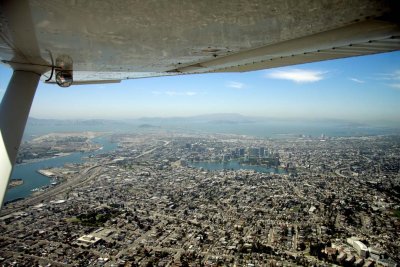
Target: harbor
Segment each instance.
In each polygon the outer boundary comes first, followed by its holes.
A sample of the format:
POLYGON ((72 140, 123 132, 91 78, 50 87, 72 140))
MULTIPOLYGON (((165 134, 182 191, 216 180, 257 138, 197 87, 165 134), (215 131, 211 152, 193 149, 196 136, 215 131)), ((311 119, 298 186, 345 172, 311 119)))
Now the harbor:
POLYGON ((66 164, 80 164, 84 162, 86 158, 90 158, 91 155, 106 153, 113 150, 117 147, 116 144, 111 142, 107 136, 101 136, 92 139, 92 142, 99 144, 103 149, 99 149, 95 151, 87 152, 79 152, 71 153, 53 158, 49 158, 42 160, 36 160, 32 162, 21 164, 15 166, 11 178, 18 178, 23 181, 21 185, 9 189, 6 194, 5 199, 5 204, 29 197, 34 192, 42 191, 55 186, 58 181, 52 177, 52 173, 47 170, 51 168, 62 167, 66 164))

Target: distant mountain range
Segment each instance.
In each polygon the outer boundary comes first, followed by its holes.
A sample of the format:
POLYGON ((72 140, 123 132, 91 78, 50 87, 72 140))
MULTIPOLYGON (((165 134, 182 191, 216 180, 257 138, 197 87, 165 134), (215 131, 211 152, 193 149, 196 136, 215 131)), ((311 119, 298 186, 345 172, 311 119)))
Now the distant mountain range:
POLYGON ((123 124, 127 124, 126 122, 118 120, 106 120, 102 119, 76 120, 72 120, 64 119, 66 120, 58 119, 39 119, 31 117, 29 117, 27 122, 27 126, 42 126, 40 125, 47 126, 67 126, 71 125, 80 126, 100 126, 117 124, 119 125, 123 124))
POLYGON ((239 114, 231 113, 222 113, 220 114, 212 114, 200 115, 185 117, 145 117, 137 119, 129 120, 130 121, 135 122, 139 121, 144 122, 163 123, 170 122, 175 123, 179 122, 186 123, 184 122, 197 123, 217 123, 230 124, 247 123, 251 123, 257 121, 252 117, 250 117, 239 114))
POLYGON ((101 126, 115 124, 139 124, 143 126, 150 125, 155 126, 149 123, 153 123, 161 122, 165 125, 165 122, 185 122, 208 123, 225 123, 229 124, 244 123, 251 123, 256 121, 256 119, 252 117, 245 116, 238 114, 210 114, 206 115, 202 115, 186 117, 146 117, 134 119, 120 120, 91 119, 74 120, 64 119, 66 120, 52 119, 41 119, 29 117, 28 121, 28 125, 35 126, 43 125, 50 126, 82 125, 87 126, 101 126))
MULTIPOLYGON (((138 126, 141 128, 151 128, 158 127, 162 125, 175 124, 214 124, 224 125, 247 124, 261 123, 274 124, 279 124, 300 125, 304 126, 309 125, 328 125, 343 128, 364 128, 375 127, 368 124, 336 119, 304 119, 286 118, 288 119, 264 117, 248 116, 235 113, 217 113, 215 114, 210 114, 182 117, 145 117, 133 119, 119 120, 97 119, 84 119, 80 120, 64 119, 41 119, 29 117, 27 126, 41 126, 52 127, 50 126, 67 127, 79 126, 86 127, 121 127, 138 126)), ((400 124, 399 126, 390 128, 400 128, 400 124)))
POLYGON ((309 135, 317 136, 323 133, 329 136, 353 136, 387 134, 400 134, 400 126, 382 127, 343 120, 322 119, 308 120, 269 118, 265 117, 245 116, 240 114, 230 113, 224 113, 220 114, 212 114, 184 117, 147 117, 134 119, 120 120, 94 119, 70 120, 40 119, 29 117, 25 133, 25 138, 27 139, 52 132, 72 132, 93 131, 114 133, 123 132, 136 132, 166 130, 192 132, 223 133, 242 134, 254 136, 274 136, 282 134, 309 135))

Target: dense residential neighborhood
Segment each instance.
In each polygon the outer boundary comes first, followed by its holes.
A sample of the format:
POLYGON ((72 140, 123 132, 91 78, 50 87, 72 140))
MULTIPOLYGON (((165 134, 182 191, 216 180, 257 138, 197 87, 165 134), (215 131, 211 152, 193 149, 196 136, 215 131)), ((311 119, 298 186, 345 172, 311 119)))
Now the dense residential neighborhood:
POLYGON ((147 134, 115 134, 109 138, 119 146, 115 151, 91 156, 83 163, 45 170, 44 174, 57 178, 59 183, 28 198, 7 204, 0 212, 0 262, 2 266, 90 266, 328 266, 397 266, 400 259, 400 142, 399 136, 381 136, 359 137, 298 136, 278 139, 264 139, 240 135, 212 134, 151 133, 147 134), (207 162, 222 167, 214 170, 207 169, 207 162), (224 168, 233 162, 242 167, 224 168))

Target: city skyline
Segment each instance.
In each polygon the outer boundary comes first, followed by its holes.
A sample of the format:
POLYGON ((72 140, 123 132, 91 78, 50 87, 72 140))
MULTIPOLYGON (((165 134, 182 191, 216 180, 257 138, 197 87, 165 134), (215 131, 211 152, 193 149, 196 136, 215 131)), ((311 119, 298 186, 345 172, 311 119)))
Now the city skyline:
MULTIPOLYGON (((400 125, 400 64, 400 52, 389 53, 304 64, 287 67, 241 73, 228 73, 188 75, 122 81, 118 84, 92 85, 83 85, 64 88, 40 82, 30 113, 30 117, 52 119, 129 119, 143 117, 182 117, 218 113, 238 113, 243 115, 281 119, 337 119, 357 122, 377 124, 400 125)), ((2 64, 0 68, 0 97, 2 97, 13 71, 2 64)))

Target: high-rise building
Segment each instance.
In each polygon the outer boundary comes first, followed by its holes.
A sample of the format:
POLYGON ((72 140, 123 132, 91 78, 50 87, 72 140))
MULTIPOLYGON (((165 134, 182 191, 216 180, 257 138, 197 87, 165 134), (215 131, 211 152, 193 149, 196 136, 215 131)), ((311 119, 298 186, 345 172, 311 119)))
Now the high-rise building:
POLYGON ((260 153, 260 149, 255 147, 250 147, 248 153, 250 158, 258 158, 260 153))
POLYGON ((264 147, 260 147, 259 150, 259 156, 260 158, 264 158, 265 156, 265 148, 264 147))

